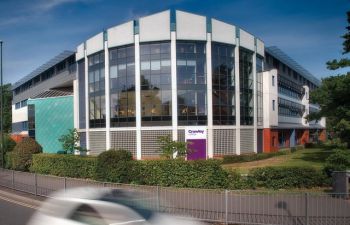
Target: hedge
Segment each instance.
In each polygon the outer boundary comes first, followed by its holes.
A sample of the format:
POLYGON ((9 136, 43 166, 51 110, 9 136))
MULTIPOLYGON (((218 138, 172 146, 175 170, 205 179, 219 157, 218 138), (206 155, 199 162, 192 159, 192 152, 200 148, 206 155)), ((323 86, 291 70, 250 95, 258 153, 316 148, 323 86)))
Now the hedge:
POLYGON ((335 171, 344 171, 350 169, 350 150, 336 149, 334 149, 334 151, 326 160, 325 166, 324 169, 325 172, 329 177, 332 176, 332 172, 335 171))
POLYGON ((254 154, 256 153, 251 154, 233 155, 231 155, 223 156, 223 164, 235 163, 246 162, 261 160, 277 156, 282 155, 288 154, 290 152, 288 151, 277 151, 279 152, 266 153, 262 153, 254 154))
POLYGON ((263 168, 257 168, 252 170, 249 174, 250 178, 256 181, 257 188, 258 187, 277 189, 300 188, 307 188, 324 186, 330 184, 329 178, 321 171, 319 171, 311 167, 265 167, 263 168))
POLYGON ((33 161, 29 171, 42 174, 48 174, 58 176, 62 176, 80 178, 88 178, 93 179, 97 162, 96 157, 82 156, 71 155, 57 154, 48 154, 42 153, 44 154, 37 154, 33 155, 33 161))
POLYGON ((17 143, 13 150, 13 151, 11 159, 11 168, 16 170, 23 171, 29 171, 29 167, 31 166, 32 162, 32 156, 35 154, 41 153, 42 152, 42 148, 34 139, 30 138, 24 138, 21 142, 17 143))
POLYGON ((133 168, 131 174, 132 182, 138 184, 151 185, 168 186, 188 188, 228 188, 228 174, 221 166, 221 162, 218 160, 205 160, 187 161, 180 159, 174 160, 163 160, 141 161, 133 161, 133 168))

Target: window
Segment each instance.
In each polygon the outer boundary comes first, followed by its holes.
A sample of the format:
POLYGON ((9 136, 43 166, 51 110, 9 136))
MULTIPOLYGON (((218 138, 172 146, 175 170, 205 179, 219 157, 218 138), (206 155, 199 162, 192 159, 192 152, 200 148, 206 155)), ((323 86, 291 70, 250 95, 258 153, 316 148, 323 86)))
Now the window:
POLYGON ((178 125, 207 125, 207 105, 206 64, 206 46, 205 42, 185 42, 177 41, 177 63, 178 107, 178 125))
POLYGON ((171 91, 171 65, 170 42, 158 42, 156 43, 146 43, 140 45, 140 64, 141 86, 141 109, 142 125, 147 126, 151 125, 164 126, 171 125, 173 121, 171 117, 172 113, 171 109, 172 105, 171 100, 172 100, 171 91))
POLYGON ((275 100, 272 100, 272 108, 274 112, 275 110, 275 100))
POLYGON ((122 127, 135 126, 136 122, 135 111, 135 56, 135 50, 133 45, 131 46, 117 48, 110 50, 110 86, 111 100, 110 98, 111 106, 111 127, 122 127))
POLYGON ((20 109, 21 107, 21 102, 17 102, 16 104, 15 102, 15 109, 20 109))
POLYGON ((272 76, 272 86, 275 86, 275 76, 272 76))
POLYGON ((23 123, 22 121, 22 129, 23 131, 27 131, 28 129, 28 121, 24 121, 23 123))
POLYGON ((90 127, 93 128, 105 127, 105 83, 104 60, 104 52, 100 52, 95 54, 88 57, 89 64, 88 73, 88 81, 89 103, 89 115, 90 127))
POLYGON ((22 101, 21 102, 21 107, 23 107, 27 106, 27 99, 22 101))
POLYGON ((212 45, 212 76, 213 92, 212 90, 213 98, 213 125, 235 125, 235 88, 234 65, 234 46, 222 44, 214 43, 212 45))
POLYGON ((239 53, 239 59, 240 77, 240 114, 240 119, 241 125, 253 125, 253 107, 254 109, 253 100, 253 53, 249 51, 242 48, 240 48, 239 53))

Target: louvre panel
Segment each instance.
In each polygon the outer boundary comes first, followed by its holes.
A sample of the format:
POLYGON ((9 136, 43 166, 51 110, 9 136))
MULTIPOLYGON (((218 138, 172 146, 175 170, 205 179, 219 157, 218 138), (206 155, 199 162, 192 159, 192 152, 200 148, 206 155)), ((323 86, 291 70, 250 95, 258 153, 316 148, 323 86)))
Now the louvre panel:
POLYGON ((93 155, 97 155, 104 151, 106 151, 106 132, 104 131, 93 131, 89 133, 90 137, 90 154, 93 155))
POLYGON ((157 142, 159 137, 169 135, 172 137, 172 130, 151 130, 153 131, 147 130, 148 131, 144 130, 145 131, 141 131, 141 140, 142 152, 142 156, 159 156, 160 154, 160 146, 157 142))
POLYGON ((178 141, 185 142, 185 130, 178 130, 178 141))
POLYGON ((241 154, 249 153, 253 153, 254 151, 254 130, 252 129, 241 129, 240 132, 240 150, 241 154))
POLYGON ((123 149, 131 152, 134 158, 136 158, 136 135, 136 131, 130 130, 132 131, 112 131, 111 134, 111 148, 114 149, 123 149))
POLYGON ((214 129, 214 155, 229 155, 236 154, 236 130, 232 129, 214 129))
POLYGON ((80 147, 85 148, 86 148, 86 132, 80 132, 80 147))

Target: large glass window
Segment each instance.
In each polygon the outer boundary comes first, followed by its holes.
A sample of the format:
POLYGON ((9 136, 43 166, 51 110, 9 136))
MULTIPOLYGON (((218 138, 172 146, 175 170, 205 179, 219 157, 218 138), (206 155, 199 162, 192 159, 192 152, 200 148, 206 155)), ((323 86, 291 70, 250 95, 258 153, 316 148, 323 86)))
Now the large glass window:
POLYGON ((177 75, 178 97, 178 125, 207 125, 207 108, 206 63, 206 59, 205 42, 177 42, 177 75))
POLYGON ((240 74, 240 119, 241 125, 253 125, 253 69, 253 53, 247 50, 241 48, 239 52, 239 62, 240 68, 239 66, 240 74))
POLYGON ((171 69, 171 65, 170 42, 162 42, 160 43, 146 43, 140 45, 140 64, 141 86, 141 100, 142 122, 142 126, 149 126, 153 125, 160 126, 172 125, 171 110, 171 69))
POLYGON ((235 125, 235 88, 234 65, 234 46, 216 43, 213 43, 212 48, 212 72, 213 114, 213 125, 235 125))
POLYGON ((135 56, 134 52, 135 52, 134 46, 129 46, 125 47, 122 47, 110 50, 109 62, 110 68, 110 75, 111 115, 111 127, 120 127, 135 126, 136 122, 135 121, 135 56))
POLYGON ((263 124, 263 86, 262 79, 263 73, 262 75, 263 69, 263 60, 261 57, 257 57, 256 60, 256 71, 257 75, 256 79, 257 97, 257 124, 258 126, 262 126, 263 124))
POLYGON ((104 56, 104 52, 100 52, 95 54, 88 57, 88 78, 89 88, 88 86, 89 92, 89 114, 90 128, 96 128, 105 127, 105 87, 104 56))

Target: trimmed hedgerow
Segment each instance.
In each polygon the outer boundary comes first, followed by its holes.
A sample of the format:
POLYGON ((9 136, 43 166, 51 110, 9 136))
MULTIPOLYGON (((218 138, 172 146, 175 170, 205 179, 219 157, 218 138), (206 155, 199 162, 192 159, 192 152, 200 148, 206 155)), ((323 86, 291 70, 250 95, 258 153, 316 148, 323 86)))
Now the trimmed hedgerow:
POLYGON ((95 179, 102 181, 114 182, 123 183, 129 183, 131 179, 130 173, 129 171, 132 166, 131 162, 132 160, 132 156, 131 152, 124 150, 111 150, 101 153, 97 158, 97 164, 95 174, 95 179))
POLYGON ((288 151, 277 151, 279 152, 266 153, 262 153, 254 154, 256 153, 251 154, 233 155, 231 155, 223 156, 223 160, 222 163, 225 164, 234 163, 247 162, 261 160, 266 159, 277 156, 282 155, 288 154, 290 152, 288 151))
POLYGON ((205 160, 187 161, 180 159, 175 160, 163 160, 141 161, 134 161, 132 173, 132 182, 138 184, 168 186, 190 188, 228 188, 228 174, 221 166, 219 160, 205 160))
POLYGON ((256 181, 257 187, 261 187, 275 189, 301 188, 305 188, 318 187, 322 186, 329 185, 329 180, 325 174, 321 171, 319 171, 311 167, 265 167, 263 168, 257 168, 250 171, 249 175, 252 179, 256 181))
POLYGON ((42 154, 37 154, 33 155, 33 161, 29 171, 42 174, 48 174, 58 176, 62 176, 78 178, 88 178, 92 179, 94 177, 97 161, 96 157, 84 156, 71 155, 59 154, 42 154))

